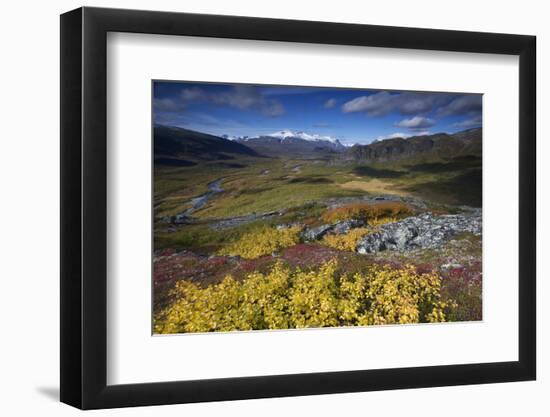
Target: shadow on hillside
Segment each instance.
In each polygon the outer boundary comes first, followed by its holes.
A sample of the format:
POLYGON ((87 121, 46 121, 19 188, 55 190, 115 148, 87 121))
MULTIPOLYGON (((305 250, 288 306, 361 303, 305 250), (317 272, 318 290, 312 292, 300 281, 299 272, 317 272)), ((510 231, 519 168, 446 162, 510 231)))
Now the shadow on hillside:
POLYGON ((482 203, 482 169, 474 169, 464 173, 448 179, 416 184, 404 188, 404 190, 428 197, 429 199, 448 204, 452 204, 465 205, 475 207, 481 207, 482 203))
POLYGON ((381 178, 398 178, 403 176, 407 174, 406 172, 390 170, 388 169, 380 169, 374 168, 370 166, 358 166, 353 169, 353 173, 361 176, 365 176, 381 178))
POLYGON ((209 167, 226 168, 236 169, 245 168, 248 166, 243 164, 237 163, 217 162, 213 163, 208 164, 209 167))
POLYGON ((335 182, 325 177, 301 177, 299 178, 294 178, 289 180, 288 183, 292 184, 296 183, 315 184, 331 184, 335 182))
POLYGON ((471 156, 465 156, 463 157, 457 157, 450 161, 446 162, 440 162, 424 163, 413 165, 408 166, 407 169, 412 172, 439 173, 447 172, 458 171, 469 168, 480 167, 482 163, 481 157, 471 156))
POLYGON ((181 159, 169 158, 156 158, 154 161, 155 166, 159 166, 180 167, 186 167, 198 165, 194 162, 181 159))

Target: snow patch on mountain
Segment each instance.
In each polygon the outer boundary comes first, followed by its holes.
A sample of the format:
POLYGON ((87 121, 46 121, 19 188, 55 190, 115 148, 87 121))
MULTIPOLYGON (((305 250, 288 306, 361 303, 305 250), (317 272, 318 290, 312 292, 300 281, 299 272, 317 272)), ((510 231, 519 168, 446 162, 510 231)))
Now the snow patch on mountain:
POLYGON ((233 141, 242 140, 247 140, 251 137, 247 136, 241 136, 224 134, 220 136, 224 139, 225 139, 233 141))
POLYGON ((229 140, 238 140, 245 141, 267 137, 279 139, 282 141, 289 139, 299 139, 312 142, 330 142, 334 144, 341 144, 337 138, 330 136, 326 135, 314 134, 307 133, 303 131, 298 131, 286 129, 279 131, 268 134, 253 136, 241 136, 224 134, 222 137, 229 140))
POLYGON ((283 140, 290 138, 297 138, 308 141, 327 141, 333 143, 339 143, 338 139, 330 136, 315 134, 311 134, 301 131, 295 131, 286 129, 266 135, 272 137, 279 138, 283 140))

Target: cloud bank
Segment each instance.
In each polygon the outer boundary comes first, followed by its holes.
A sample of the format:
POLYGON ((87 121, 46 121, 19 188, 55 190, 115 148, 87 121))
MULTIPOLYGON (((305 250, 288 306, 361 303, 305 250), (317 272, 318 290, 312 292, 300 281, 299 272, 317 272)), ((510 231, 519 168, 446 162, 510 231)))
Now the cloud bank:
POLYGON ((285 108, 278 100, 267 97, 261 93, 259 89, 254 86, 244 85, 234 85, 227 91, 210 94, 199 87, 183 88, 176 99, 169 98, 157 99, 154 100, 154 106, 155 110, 165 112, 179 112, 183 111, 193 102, 205 102, 220 106, 226 106, 242 110, 247 110, 259 112, 263 115, 271 117, 276 117, 285 113, 285 108))
POLYGON ((363 112, 372 117, 383 116, 395 112, 404 115, 410 115, 428 113, 444 99, 441 95, 429 93, 391 93, 387 91, 381 91, 371 95, 358 97, 343 104, 342 109, 343 113, 363 112))

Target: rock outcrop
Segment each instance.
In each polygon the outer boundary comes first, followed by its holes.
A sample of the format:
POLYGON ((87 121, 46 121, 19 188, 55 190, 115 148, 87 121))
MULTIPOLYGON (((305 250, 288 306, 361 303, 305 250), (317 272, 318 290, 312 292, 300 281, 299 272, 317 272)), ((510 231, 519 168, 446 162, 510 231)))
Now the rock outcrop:
POLYGON ((374 253, 386 250, 397 250, 402 251, 420 248, 434 248, 440 246, 444 241, 461 232, 468 232, 480 235, 482 230, 481 211, 474 211, 468 214, 446 215, 437 216, 430 213, 425 213, 421 215, 407 218, 401 221, 387 224, 380 226, 377 232, 367 235, 358 242, 356 250, 361 254, 374 253))
POLYGON ((301 232, 301 236, 302 240, 306 241, 313 241, 318 240, 328 234, 334 234, 338 235, 342 234, 346 234, 352 229, 364 226, 364 222, 360 220, 356 220, 352 219, 352 220, 341 221, 333 224, 326 224, 312 228, 308 228, 301 232))

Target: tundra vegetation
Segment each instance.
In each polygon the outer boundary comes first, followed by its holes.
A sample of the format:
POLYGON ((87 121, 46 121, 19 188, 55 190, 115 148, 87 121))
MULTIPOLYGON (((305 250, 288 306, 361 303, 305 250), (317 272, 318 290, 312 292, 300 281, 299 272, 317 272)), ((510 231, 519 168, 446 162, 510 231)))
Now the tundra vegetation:
POLYGON ((171 136, 175 131, 156 131, 154 177, 154 333, 173 333, 421 323, 481 320, 482 303, 481 236, 481 155, 409 155, 405 158, 382 161, 361 159, 367 151, 321 152, 308 155, 264 155, 230 141, 222 147, 213 138, 183 130, 177 131, 179 142, 171 136), (187 140, 194 146, 208 139, 210 151, 215 147, 220 152, 192 151, 178 152, 176 144, 187 140))

